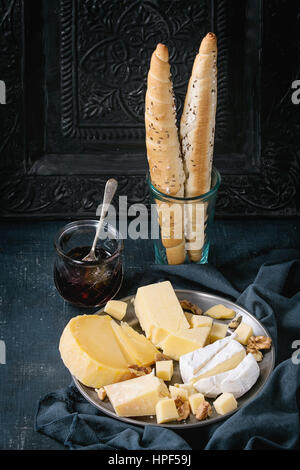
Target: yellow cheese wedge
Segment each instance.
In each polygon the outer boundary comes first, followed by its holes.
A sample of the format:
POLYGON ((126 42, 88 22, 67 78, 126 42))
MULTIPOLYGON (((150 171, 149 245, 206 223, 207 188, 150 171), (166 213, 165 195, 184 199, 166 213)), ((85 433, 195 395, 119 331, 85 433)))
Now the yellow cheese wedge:
POLYGON ((229 308, 228 308, 221 304, 219 304, 212 307, 205 312, 205 315, 211 316, 212 318, 219 319, 230 319, 234 317, 236 313, 235 311, 229 308))
POLYGON ((179 360, 180 356, 181 356, 197 349, 201 348, 207 344, 209 336, 211 329, 210 327, 195 327, 197 328, 185 329, 182 330, 177 333, 171 333, 161 342, 161 346, 163 353, 175 360, 179 360))
POLYGON ((104 312, 107 313, 113 317, 118 320, 122 320, 125 317, 127 308, 127 303, 122 301, 115 300, 111 300, 109 301, 108 301, 104 308, 104 312))
POLYGON ((128 375, 128 363, 122 352, 116 339, 111 324, 111 319, 109 316, 87 315, 81 315, 71 319, 65 328, 60 339, 59 349, 63 362, 73 375, 85 385, 94 388, 99 388, 105 385, 119 381, 128 375))
POLYGON ((112 319, 112 326, 122 351, 124 355, 128 360, 129 364, 132 365, 149 366, 155 362, 155 355, 159 353, 158 349, 142 334, 140 334, 137 332, 126 323, 122 321, 121 326, 112 319))
POLYGON ((167 387, 162 380, 152 374, 148 374, 137 378, 105 386, 105 390, 110 401, 117 415, 125 417, 136 416, 141 416, 156 415, 156 404, 164 397, 169 397, 169 392, 167 387))
POLYGON ((184 314, 181 306, 173 288, 169 281, 162 282, 140 287, 137 291, 134 304, 136 314, 142 328, 145 332, 147 337, 156 345, 159 345, 170 332, 175 333, 185 328, 189 328, 189 324, 184 314))

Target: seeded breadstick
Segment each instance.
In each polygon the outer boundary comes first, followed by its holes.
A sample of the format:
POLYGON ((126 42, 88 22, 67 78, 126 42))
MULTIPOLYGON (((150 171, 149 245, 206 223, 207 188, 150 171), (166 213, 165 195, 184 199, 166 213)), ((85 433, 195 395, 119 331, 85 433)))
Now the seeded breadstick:
MULTIPOLYGON (((170 74, 169 56, 167 47, 159 43, 152 55, 148 76, 145 109, 146 146, 151 180, 156 189, 169 196, 184 196, 184 182, 185 178, 176 123, 176 111, 170 74)), ((170 216, 170 210, 172 203, 165 203, 156 199, 160 222, 162 242, 166 250, 167 259, 169 264, 182 264, 185 259, 185 246, 182 208, 177 204, 177 211, 170 216)))
MULTIPOLYGON (((195 59, 186 95, 180 126, 180 136, 186 176, 185 187, 185 197, 193 197, 201 195, 210 190, 215 128, 215 118, 217 98, 217 37, 212 33, 208 33, 201 42, 199 52, 195 59)), ((195 203, 188 205, 185 215, 185 235, 187 242, 193 242, 193 248, 187 251, 191 261, 200 261, 202 254, 202 249, 204 242, 204 228, 207 216, 205 204, 195 203)))

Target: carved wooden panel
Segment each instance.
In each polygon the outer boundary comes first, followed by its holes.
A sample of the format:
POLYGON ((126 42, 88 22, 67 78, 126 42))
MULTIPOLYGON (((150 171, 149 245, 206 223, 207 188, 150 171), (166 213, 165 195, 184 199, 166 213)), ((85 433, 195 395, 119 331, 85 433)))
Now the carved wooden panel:
POLYGON ((181 0, 50 0, 1 0, 0 5, 0 79, 6 81, 7 103, 0 106, 0 209, 2 217, 62 217, 73 218, 94 215, 107 177, 116 174, 120 184, 119 194, 126 194, 129 202, 149 202, 145 178, 146 164, 143 115, 147 71, 151 54, 157 42, 165 42, 169 48, 178 113, 181 111, 191 66, 200 41, 207 31, 214 30, 218 36, 218 102, 215 155, 215 164, 223 175, 216 213, 221 216, 265 215, 270 216, 299 214, 299 130, 298 110, 291 100, 291 84, 298 77, 299 47, 297 7, 291 2, 283 1, 263 2, 259 0, 192 0, 188 2, 181 0))

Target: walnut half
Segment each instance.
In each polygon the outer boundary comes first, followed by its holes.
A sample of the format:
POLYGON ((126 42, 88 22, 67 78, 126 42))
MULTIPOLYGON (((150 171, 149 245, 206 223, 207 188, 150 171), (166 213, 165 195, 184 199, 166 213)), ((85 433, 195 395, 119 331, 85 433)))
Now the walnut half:
POLYGON ((266 349, 270 349, 271 345, 272 345, 272 341, 270 337, 262 336, 251 336, 248 341, 247 346, 247 351, 248 353, 248 348, 251 349, 255 349, 259 350, 266 349))
POLYGON ((196 415, 195 416, 197 420, 201 421, 206 419, 211 416, 212 412, 212 408, 210 404, 210 403, 205 400, 204 400, 196 411, 196 415))
POLYGON ((180 299, 180 304, 184 311, 185 310, 197 315, 201 315, 203 314, 203 310, 195 304, 185 299, 181 300, 180 299))
POLYGON ((186 419, 189 417, 190 413, 190 407, 189 402, 184 400, 179 397, 174 400, 179 416, 177 419, 177 421, 181 421, 186 419))

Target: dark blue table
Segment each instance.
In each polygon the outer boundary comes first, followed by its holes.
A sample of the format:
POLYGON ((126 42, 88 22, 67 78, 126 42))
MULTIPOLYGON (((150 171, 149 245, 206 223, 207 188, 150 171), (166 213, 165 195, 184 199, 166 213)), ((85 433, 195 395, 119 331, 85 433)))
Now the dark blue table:
MULTIPOLYGON (((33 428, 34 417, 38 399, 49 392, 70 384, 70 376, 59 357, 58 346, 60 335, 65 325, 79 310, 65 303, 54 287, 52 274, 54 254, 53 241, 55 232, 66 222, 62 221, 48 222, 31 222, 4 222, 0 223, 1 257, 0 290, 0 340, 4 341, 6 346, 6 364, 0 364, 0 449, 63 449, 64 447, 52 440, 35 432, 33 428)), ((216 220, 210 256, 210 262, 219 268, 230 281, 232 267, 240 260, 244 261, 254 256, 263 255, 273 248, 287 248, 300 247, 300 220, 216 220)), ((151 242, 144 240, 126 240, 124 249, 125 267, 125 279, 119 297, 134 293, 136 289, 134 278, 137 272, 143 272, 153 261, 153 252, 151 242)))

